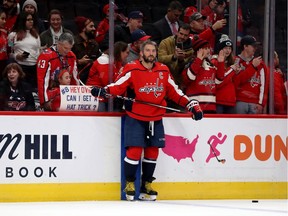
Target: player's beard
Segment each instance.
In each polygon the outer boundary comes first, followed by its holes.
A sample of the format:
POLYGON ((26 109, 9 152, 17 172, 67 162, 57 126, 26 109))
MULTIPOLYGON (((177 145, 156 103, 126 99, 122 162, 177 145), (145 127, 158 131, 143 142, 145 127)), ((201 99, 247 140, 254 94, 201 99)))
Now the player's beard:
POLYGON ((143 53, 143 57, 142 57, 144 62, 147 63, 154 63, 156 61, 156 57, 152 56, 154 55, 145 56, 143 53))

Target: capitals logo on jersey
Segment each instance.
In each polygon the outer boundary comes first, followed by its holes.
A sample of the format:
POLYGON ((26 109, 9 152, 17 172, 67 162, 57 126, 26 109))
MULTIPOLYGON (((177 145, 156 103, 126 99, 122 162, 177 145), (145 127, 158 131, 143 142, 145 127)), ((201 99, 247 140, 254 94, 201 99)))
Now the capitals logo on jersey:
POLYGON ((163 79, 163 74, 161 71, 159 74, 159 78, 157 78, 155 83, 146 83, 146 85, 140 88, 139 91, 140 93, 144 92, 148 94, 151 92, 153 92, 155 97, 157 98, 157 97, 161 96, 161 95, 164 91, 163 83, 160 83, 160 80, 163 79))
POLYGON ((256 72, 251 78, 249 81, 252 88, 257 87, 258 85, 262 85, 261 84, 260 74, 258 77, 256 72))
POLYGON ((203 80, 199 81, 199 85, 202 85, 207 87, 208 86, 211 90, 215 88, 215 76, 214 74, 210 77, 205 77, 203 80))

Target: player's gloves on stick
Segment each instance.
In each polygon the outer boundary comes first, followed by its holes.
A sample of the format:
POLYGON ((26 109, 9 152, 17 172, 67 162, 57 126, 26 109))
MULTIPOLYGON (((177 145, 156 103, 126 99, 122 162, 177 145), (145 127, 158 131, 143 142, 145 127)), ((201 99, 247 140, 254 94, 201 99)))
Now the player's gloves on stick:
POLYGON ((203 111, 202 111, 198 101, 194 99, 190 101, 186 106, 186 107, 188 110, 189 111, 193 113, 193 119, 197 121, 197 120, 201 120, 203 117, 203 111))
POLYGON ((105 88, 93 87, 91 91, 91 94, 95 97, 103 97, 103 98, 107 97, 107 93, 108 94, 106 89, 105 88))

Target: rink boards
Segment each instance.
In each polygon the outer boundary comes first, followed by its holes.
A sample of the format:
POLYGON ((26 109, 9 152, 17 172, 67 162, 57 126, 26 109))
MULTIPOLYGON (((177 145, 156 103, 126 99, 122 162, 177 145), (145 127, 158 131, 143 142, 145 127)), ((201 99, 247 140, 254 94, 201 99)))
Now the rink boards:
MULTIPOLYGON (((121 165, 123 154, 121 146, 122 137, 121 130, 124 117, 119 114, 88 113, 28 113, 6 113, 0 116, 1 131, 0 136, 0 202, 30 201, 112 200, 120 200, 123 187, 123 177, 121 173, 121 165)), ((158 199, 287 199, 287 160, 288 156, 287 133, 287 116, 246 116, 232 115, 228 116, 208 115, 203 120, 195 122, 187 115, 178 115, 168 114, 164 118, 166 145, 160 152, 155 173, 156 180, 153 187, 159 192, 158 199), (225 159, 226 163, 219 163, 212 152, 208 142, 212 145, 219 159, 225 159)))

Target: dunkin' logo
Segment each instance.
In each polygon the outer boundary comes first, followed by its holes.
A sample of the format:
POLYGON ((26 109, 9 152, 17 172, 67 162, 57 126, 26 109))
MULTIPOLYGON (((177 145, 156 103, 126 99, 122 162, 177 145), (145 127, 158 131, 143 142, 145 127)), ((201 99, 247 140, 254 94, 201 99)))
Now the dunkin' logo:
MULTIPOLYGON (((257 134, 253 139, 245 135, 237 135, 234 137, 233 150, 234 148, 233 156, 236 161, 242 161, 247 160, 252 157, 256 158, 260 161, 266 161, 270 159, 275 159, 273 160, 278 161, 282 158, 288 159, 288 137, 285 141, 278 135, 274 136, 268 135, 264 138, 257 134)), ((183 159, 190 158, 194 161, 193 155, 195 154, 197 145, 202 143, 201 139, 198 134, 191 142, 187 138, 180 136, 166 135, 165 136, 166 146, 162 150, 165 154, 174 158, 179 162, 183 159)), ((231 144, 226 142, 227 136, 220 132, 216 135, 211 135, 207 141, 203 141, 203 143, 208 143, 211 147, 207 153, 206 163, 209 163, 211 159, 220 155, 221 155, 219 145, 231 144)))

